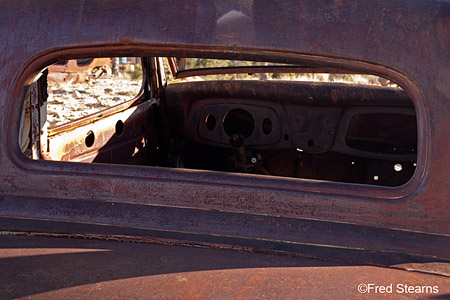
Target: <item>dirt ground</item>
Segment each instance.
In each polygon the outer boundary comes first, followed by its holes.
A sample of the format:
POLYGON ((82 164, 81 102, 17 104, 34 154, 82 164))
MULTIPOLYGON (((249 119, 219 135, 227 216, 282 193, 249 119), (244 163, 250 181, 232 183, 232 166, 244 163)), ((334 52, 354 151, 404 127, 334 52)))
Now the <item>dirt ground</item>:
POLYGON ((50 128, 54 127, 103 110, 131 99, 138 94, 142 84, 142 80, 132 80, 126 75, 120 76, 106 76, 84 83, 59 83, 48 80, 48 88, 47 119, 50 128))

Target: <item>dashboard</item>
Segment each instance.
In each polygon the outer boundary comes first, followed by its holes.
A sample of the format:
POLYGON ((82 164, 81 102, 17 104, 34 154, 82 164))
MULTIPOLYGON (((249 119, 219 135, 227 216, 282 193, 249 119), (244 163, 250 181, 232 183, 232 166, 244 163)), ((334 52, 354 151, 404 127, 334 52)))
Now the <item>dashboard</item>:
POLYGON ((405 92, 399 88, 390 88, 330 83, 251 81, 216 81, 214 82, 195 82, 170 85, 166 91, 167 100, 172 127, 177 136, 206 145, 221 147, 235 147, 243 145, 250 149, 285 149, 294 148, 310 153, 322 153, 331 151, 363 157, 393 160, 415 160, 417 149, 417 135, 415 111, 411 101, 405 92))

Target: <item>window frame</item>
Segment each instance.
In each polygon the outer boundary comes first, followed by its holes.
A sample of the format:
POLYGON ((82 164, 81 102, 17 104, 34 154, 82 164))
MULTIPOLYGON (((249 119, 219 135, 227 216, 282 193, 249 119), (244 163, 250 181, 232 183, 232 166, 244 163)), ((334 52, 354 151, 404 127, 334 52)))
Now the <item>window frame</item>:
POLYGON ((20 168, 29 171, 45 172, 49 175, 57 176, 70 174, 72 176, 113 176, 126 178, 134 180, 150 180, 154 179, 187 182, 195 184, 238 186, 261 188, 272 190, 354 197, 369 199, 388 199, 393 200, 409 196, 419 188, 424 178, 428 165, 429 142, 427 138, 429 130, 429 121, 427 117, 424 99, 417 85, 405 75, 387 66, 360 61, 322 56, 316 56, 279 51, 279 52, 248 49, 243 49, 238 53, 226 48, 212 50, 208 48, 196 47, 182 47, 174 48, 155 45, 137 45, 125 47, 111 45, 105 46, 78 48, 69 48, 48 53, 39 54, 29 60, 23 67, 13 86, 13 90, 9 103, 10 118, 7 125, 8 139, 8 147, 11 160, 20 168), (150 57, 187 56, 193 56, 217 58, 230 58, 266 60, 275 60, 291 63, 299 63, 306 62, 319 66, 324 66, 346 70, 354 70, 383 77, 393 81, 402 87, 412 100, 416 112, 418 145, 417 154, 417 168, 411 179, 406 184, 396 187, 389 187, 293 178, 270 177, 258 175, 231 173, 223 174, 218 172, 209 178, 197 170, 171 169, 142 166, 130 166, 103 164, 94 164, 86 165, 72 162, 40 161, 31 160, 23 155, 19 148, 17 141, 20 117, 25 88, 33 76, 43 68, 57 61, 102 56, 108 57, 121 56, 150 57))

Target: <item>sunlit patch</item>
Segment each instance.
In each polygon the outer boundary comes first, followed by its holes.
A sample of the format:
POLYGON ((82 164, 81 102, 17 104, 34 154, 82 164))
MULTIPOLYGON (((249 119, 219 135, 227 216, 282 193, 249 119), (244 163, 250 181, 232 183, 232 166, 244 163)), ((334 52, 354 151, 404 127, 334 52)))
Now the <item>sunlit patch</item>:
POLYGON ((0 250, 0 259, 9 258, 14 258, 36 256, 43 256, 52 255, 69 254, 92 253, 97 252, 107 252, 111 250, 107 249, 92 249, 70 248, 5 248, 0 250))

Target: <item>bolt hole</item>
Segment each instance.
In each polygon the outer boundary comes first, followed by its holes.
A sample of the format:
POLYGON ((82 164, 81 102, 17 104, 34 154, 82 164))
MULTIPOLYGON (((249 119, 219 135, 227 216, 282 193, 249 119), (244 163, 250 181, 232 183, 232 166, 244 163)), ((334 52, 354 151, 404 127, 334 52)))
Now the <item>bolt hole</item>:
POLYGON ((206 126, 209 131, 213 131, 215 129, 216 125, 216 119, 213 114, 208 114, 205 120, 206 126))
POLYGON ((289 135, 288 134, 284 134, 284 141, 289 141, 289 135))
POLYGON ((265 118, 263 121, 262 125, 262 129, 264 134, 269 135, 271 133, 272 129, 272 122, 270 118, 265 118))
POLYGON ((395 164, 394 166, 394 170, 397 172, 403 171, 402 170, 403 168, 401 164, 397 163, 399 164, 395 164))
POLYGON ((95 141, 95 136, 93 132, 94 131, 89 131, 86 136, 85 140, 85 144, 88 148, 93 146, 93 145, 95 141))
POLYGON ((313 147, 314 145, 314 141, 312 140, 308 140, 307 144, 309 147, 313 147))
POLYGON ((115 131, 116 135, 120 136, 121 135, 122 135, 124 127, 124 123, 121 120, 117 121, 117 122, 115 126, 115 131))

